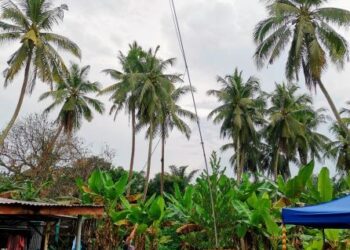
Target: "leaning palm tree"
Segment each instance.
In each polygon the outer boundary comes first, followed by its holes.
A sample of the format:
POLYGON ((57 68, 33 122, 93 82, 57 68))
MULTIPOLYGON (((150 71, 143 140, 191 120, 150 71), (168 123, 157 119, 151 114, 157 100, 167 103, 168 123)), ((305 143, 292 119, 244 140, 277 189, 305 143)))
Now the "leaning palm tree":
POLYGON ((54 90, 45 93, 40 96, 40 101, 50 97, 53 99, 53 103, 48 106, 44 111, 44 113, 50 113, 56 108, 61 107, 56 121, 59 125, 58 134, 62 131, 71 138, 73 132, 81 128, 83 119, 90 121, 93 119, 93 113, 92 109, 101 114, 104 112, 104 106, 102 102, 89 96, 89 94, 97 94, 100 90, 100 84, 97 82, 91 82, 87 79, 90 68, 90 66, 85 66, 81 68, 76 64, 72 64, 69 70, 69 73, 64 76, 58 81, 54 90))
POLYGON ((342 68, 349 55, 348 41, 335 30, 332 26, 343 27, 347 28, 350 24, 350 11, 338 8, 322 7, 328 0, 270 0, 268 6, 269 17, 258 24, 255 29, 254 35, 254 39, 258 46, 255 53, 255 58, 259 67, 263 66, 265 62, 272 64, 282 53, 289 45, 289 50, 286 65, 286 78, 291 81, 298 78, 298 74, 302 71, 304 75, 306 84, 309 89, 319 87, 325 96, 340 126, 347 130, 342 121, 338 111, 335 105, 322 81, 322 75, 326 68, 328 62, 335 64, 338 68, 342 68))
POLYGON ((3 145, 4 141, 18 116, 23 103, 24 97, 26 92, 31 93, 35 86, 36 77, 43 81, 51 84, 59 72, 63 72, 67 70, 63 61, 56 49, 61 49, 74 55, 80 58, 81 54, 79 47, 74 43, 65 37, 51 32, 54 25, 63 20, 64 15, 64 11, 68 10, 67 5, 62 5, 54 8, 52 0, 19 0, 15 2, 10 0, 5 0, 1 2, 0 29, 0 43, 7 42, 19 42, 20 46, 12 55, 8 62, 8 68, 4 71, 5 81, 5 87, 9 85, 24 67, 24 78, 18 102, 14 113, 10 121, 3 131, 0 136, 0 146, 3 145))
POLYGON ((111 94, 110 99, 113 103, 113 104, 110 110, 110 114, 114 114, 114 120, 115 120, 120 111, 124 109, 131 117, 132 136, 131 155, 129 170, 128 181, 129 185, 128 186, 127 194, 130 195, 131 187, 130 183, 132 179, 133 175, 133 171, 135 152, 136 123, 136 116, 138 105, 138 98, 135 94, 135 91, 139 83, 135 79, 135 75, 142 73, 143 69, 141 65, 141 60, 145 57, 145 53, 141 47, 135 42, 129 46, 129 50, 126 56, 120 51, 119 57, 119 61, 122 66, 122 72, 112 69, 108 69, 104 70, 112 79, 117 82, 102 90, 100 94, 111 94))
POLYGON ((277 178, 278 174, 282 172, 279 168, 281 159, 285 159, 287 166, 284 171, 289 171, 289 162, 295 154, 296 146, 297 145, 296 140, 298 139, 305 138, 305 127, 298 118, 301 116, 307 115, 310 111, 312 102, 311 97, 305 94, 301 95, 296 94, 298 87, 294 85, 277 84, 275 89, 271 96, 271 106, 268 110, 269 118, 269 123, 265 129, 264 133, 267 141, 272 147, 272 158, 273 162, 272 167, 272 171, 275 181, 277 178))
POLYGON ((236 68, 233 75, 227 75, 224 77, 218 77, 217 81, 222 84, 222 88, 219 90, 209 90, 207 94, 215 96, 221 105, 210 112, 208 118, 213 118, 214 123, 221 123, 221 134, 224 138, 229 137, 233 142, 222 147, 223 150, 233 147, 235 151, 235 156, 233 160, 237 176, 237 181, 240 182, 244 167, 246 149, 247 149, 246 145, 257 140, 256 126, 263 123, 263 116, 261 112, 264 103, 259 94, 260 92, 260 85, 258 79, 251 77, 245 82, 241 73, 236 68))
POLYGON ((159 59, 157 55, 159 49, 159 45, 154 51, 150 49, 147 54, 142 63, 142 73, 137 75, 137 79, 140 83, 135 92, 135 95, 138 96, 138 101, 139 105, 138 110, 139 127, 141 128, 146 124, 148 127, 147 132, 147 136, 149 140, 147 164, 145 187, 144 188, 144 194, 143 198, 146 199, 148 188, 150 173, 152 153, 152 145, 157 125, 160 120, 163 120, 163 114, 161 111, 164 103, 171 102, 171 94, 175 88, 173 84, 175 78, 179 76, 175 74, 166 74, 165 71, 168 67, 173 65, 175 59, 171 58, 166 60, 159 59))
MULTIPOLYGON (((165 170, 164 166, 165 162, 165 148, 166 138, 168 138, 171 131, 175 128, 186 136, 187 139, 190 139, 191 129, 186 122, 182 119, 185 118, 193 121, 197 120, 195 114, 192 112, 182 108, 178 103, 181 97, 191 91, 191 86, 183 86, 175 89, 170 93, 171 97, 171 100, 164 100, 164 103, 162 103, 162 115, 158 117, 161 118, 157 127, 156 131, 160 134, 162 143, 161 144, 161 164, 160 187, 161 195, 163 195, 164 187, 164 176, 165 170)), ((176 81, 178 78, 176 75, 176 81)))

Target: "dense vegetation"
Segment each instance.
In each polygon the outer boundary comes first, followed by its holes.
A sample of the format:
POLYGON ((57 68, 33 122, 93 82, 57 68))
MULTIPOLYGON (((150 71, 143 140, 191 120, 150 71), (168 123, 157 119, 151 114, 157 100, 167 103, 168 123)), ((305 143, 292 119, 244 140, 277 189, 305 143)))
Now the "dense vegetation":
MULTIPOLYGON (((322 80, 327 63, 333 63, 341 69, 347 61, 349 53, 347 40, 335 30, 339 27, 350 27, 350 11, 323 6, 327 0, 271 0, 266 3, 269 17, 258 23, 253 34, 257 47, 254 57, 259 68, 267 62, 271 64, 287 50, 286 82, 276 83, 273 91, 268 93, 262 89, 260 80, 253 76, 247 77, 237 68, 226 75, 217 77, 218 88, 209 89, 207 94, 216 98, 218 104, 207 117, 220 127, 220 135, 229 141, 220 150, 232 152, 230 161, 235 174, 235 179, 226 175, 229 170, 222 166, 218 155, 214 151, 210 158, 211 172, 188 171, 188 166, 170 166, 167 174, 165 164, 166 142, 174 128, 189 139, 191 135, 191 123, 199 120, 196 114, 180 106, 181 98, 196 90, 183 83, 182 75, 171 71, 175 58, 164 59, 159 57, 159 47, 144 49, 134 41, 127 51, 118 53, 120 68, 103 70, 115 83, 104 88, 100 83, 89 80, 89 67, 73 63, 68 67, 56 48, 80 58, 81 52, 78 46, 67 38, 52 32, 53 26, 62 22, 68 5, 54 6, 54 1, 44 0, 1 1, 0 30, 0 45, 5 47, 5 42, 17 43, 20 47, 10 56, 5 73, 5 88, 23 72, 23 81, 17 106, 11 119, 0 135, 0 197, 28 200, 47 200, 59 202, 104 204, 105 216, 96 222, 96 230, 91 233, 91 249, 119 249, 123 244, 132 242, 136 249, 213 249, 217 247, 229 249, 278 249, 281 244, 281 208, 329 201, 347 194, 350 189, 350 130, 350 112, 348 108, 337 109, 322 80), (101 95, 108 95, 111 107, 109 113, 116 120, 120 111, 128 113, 131 119, 131 133, 130 165, 127 170, 112 165, 113 151, 107 146, 100 155, 93 154, 76 133, 86 121, 91 122, 96 115, 105 113, 105 104, 99 100, 101 95), (33 92, 37 78, 50 87, 47 92, 41 93, 40 100, 49 99, 53 102, 40 114, 34 114, 18 119, 25 94, 33 92), (145 172, 135 172, 134 166, 136 134, 143 130, 149 144, 145 172), (305 84, 311 89, 319 88, 326 98, 335 118, 334 122, 325 108, 316 108, 310 95, 299 90, 300 72, 304 75, 305 84), (154 141, 158 136, 161 142, 161 166, 159 175, 151 176, 154 141), (332 178, 326 166, 318 174, 314 169, 315 162, 322 163, 327 159, 334 162, 337 175, 332 178), (328 126, 332 137, 320 132, 320 126, 328 126), (47 116, 57 110, 58 114, 53 122, 47 116), (291 168, 298 169, 298 174, 292 177, 291 168)), ((288 246, 294 249, 320 249, 322 244, 320 231, 289 225, 288 246)), ((347 230, 326 230, 328 249, 350 249, 347 230)))

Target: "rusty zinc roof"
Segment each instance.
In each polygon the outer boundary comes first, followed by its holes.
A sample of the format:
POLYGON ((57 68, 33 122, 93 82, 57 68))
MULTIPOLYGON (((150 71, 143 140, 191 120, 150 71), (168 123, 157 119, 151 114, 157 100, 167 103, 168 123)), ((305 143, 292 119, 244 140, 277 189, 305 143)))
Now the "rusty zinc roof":
POLYGON ((104 207, 102 206, 91 205, 65 204, 38 202, 26 201, 16 200, 4 198, 0 198, 0 215, 15 216, 75 216, 84 215, 98 217, 102 216, 104 213, 104 207))
POLYGON ((88 205, 74 204, 50 203, 42 202, 26 201, 3 198, 0 198, 0 206, 3 205, 18 205, 27 206, 46 207, 68 207, 66 208, 73 207, 102 207, 104 206, 92 205, 88 205))

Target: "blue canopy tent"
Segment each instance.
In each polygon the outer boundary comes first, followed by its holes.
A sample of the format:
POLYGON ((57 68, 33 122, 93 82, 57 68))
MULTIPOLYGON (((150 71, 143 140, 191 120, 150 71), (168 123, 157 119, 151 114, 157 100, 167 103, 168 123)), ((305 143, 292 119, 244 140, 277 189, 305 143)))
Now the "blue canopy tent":
POLYGON ((350 229, 350 195, 342 198, 325 203, 320 204, 316 205, 296 208, 284 208, 282 211, 282 220, 284 224, 302 225, 311 227, 325 229, 323 228, 346 229, 350 229))
POLYGON ((309 206, 294 208, 286 208, 282 209, 282 218, 283 224, 301 225, 315 228, 326 229, 350 229, 350 195, 342 198, 325 203, 309 206))

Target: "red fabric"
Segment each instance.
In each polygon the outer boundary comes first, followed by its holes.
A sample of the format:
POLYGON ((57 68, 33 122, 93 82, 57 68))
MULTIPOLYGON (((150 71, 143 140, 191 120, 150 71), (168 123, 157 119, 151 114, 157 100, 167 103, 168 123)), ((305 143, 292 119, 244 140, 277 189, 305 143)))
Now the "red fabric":
POLYGON ((9 236, 7 244, 7 250, 24 250, 25 248, 25 240, 24 236, 18 235, 12 235, 10 236, 9 236))

